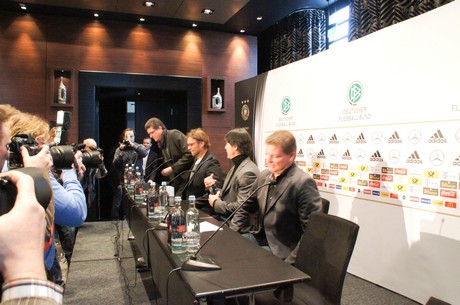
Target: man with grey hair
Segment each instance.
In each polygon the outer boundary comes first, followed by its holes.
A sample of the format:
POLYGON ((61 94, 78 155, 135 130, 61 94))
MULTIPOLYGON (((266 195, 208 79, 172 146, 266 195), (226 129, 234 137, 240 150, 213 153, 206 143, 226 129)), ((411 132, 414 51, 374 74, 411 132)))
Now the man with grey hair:
POLYGON ((242 235, 255 242, 265 249, 270 251, 275 255, 289 263, 294 263, 297 253, 299 244, 307 225, 310 214, 320 209, 321 199, 315 180, 295 164, 296 150, 296 140, 291 132, 284 130, 279 130, 268 136, 265 142, 266 146, 266 162, 267 169, 260 173, 253 186, 253 191, 264 184, 272 183, 254 193, 233 218, 230 227, 236 231, 244 234, 251 215, 255 215, 258 223, 249 233, 242 235))

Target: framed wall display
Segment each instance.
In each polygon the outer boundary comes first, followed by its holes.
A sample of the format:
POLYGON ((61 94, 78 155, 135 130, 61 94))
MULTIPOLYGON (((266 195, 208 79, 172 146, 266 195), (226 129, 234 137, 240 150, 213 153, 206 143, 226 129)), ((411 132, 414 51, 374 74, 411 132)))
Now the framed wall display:
POLYGON ((73 74, 71 70, 65 69, 51 69, 50 73, 51 93, 51 105, 54 106, 66 108, 67 107, 72 107, 72 95, 73 85, 72 87, 73 79, 73 74))
POLYGON ((208 111, 213 112, 226 112, 225 105, 225 79, 218 77, 209 77, 204 80, 206 81, 205 86, 205 98, 208 111))

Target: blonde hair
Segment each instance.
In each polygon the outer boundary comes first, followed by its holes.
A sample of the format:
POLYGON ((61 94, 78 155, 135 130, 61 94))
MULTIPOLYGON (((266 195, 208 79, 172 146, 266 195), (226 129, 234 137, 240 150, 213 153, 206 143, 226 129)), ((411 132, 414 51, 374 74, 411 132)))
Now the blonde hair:
POLYGON ((29 113, 18 113, 13 115, 8 119, 7 123, 10 129, 11 135, 14 136, 19 133, 28 134, 34 137, 36 141, 40 144, 44 144, 48 141, 50 136, 49 131, 49 125, 47 121, 43 118, 37 115, 29 113))

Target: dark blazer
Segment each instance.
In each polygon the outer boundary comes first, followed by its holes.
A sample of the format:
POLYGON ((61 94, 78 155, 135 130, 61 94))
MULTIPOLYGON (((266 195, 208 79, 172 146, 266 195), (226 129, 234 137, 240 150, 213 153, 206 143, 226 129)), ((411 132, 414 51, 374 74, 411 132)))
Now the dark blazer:
MULTIPOLYGON (((231 228, 239 232, 246 227, 251 213, 257 213, 258 225, 251 233, 256 234, 264 230, 270 248, 273 254, 283 259, 289 263, 293 263, 296 256, 300 240, 306 228, 310 214, 315 211, 319 210, 321 206, 321 198, 315 182, 309 175, 294 164, 286 170, 283 176, 279 177, 277 185, 273 186, 272 200, 267 205, 267 195, 269 186, 263 187, 251 197, 243 207, 235 215, 231 223, 231 228)), ((271 180, 271 172, 265 169, 259 176, 254 184, 253 189, 271 180)))
POLYGON ((149 180, 155 181, 156 176, 156 172, 157 171, 153 172, 163 161, 162 159, 158 160, 158 155, 153 148, 151 148, 147 157, 146 166, 145 171, 144 178, 146 182, 149 180))
POLYGON ((158 144, 162 154, 163 162, 169 160, 173 161, 168 162, 168 166, 171 166, 174 172, 168 177, 171 181, 170 185, 174 187, 176 192, 180 187, 184 183, 188 176, 188 172, 183 174, 183 172, 190 169, 193 163, 193 157, 189 151, 187 146, 186 139, 185 135, 181 132, 175 129, 171 130, 164 129, 162 137, 158 144), (178 174, 180 177, 175 178, 178 174))
POLYGON ((200 162, 192 175, 190 173, 188 178, 180 193, 184 199, 188 199, 188 195, 195 195, 196 199, 196 204, 197 208, 209 207, 207 209, 211 209, 208 202, 208 194, 205 188, 204 183, 204 179, 210 175, 214 173, 214 177, 217 181, 216 183, 217 187, 222 187, 223 175, 221 166, 217 158, 208 150, 200 162))
POLYGON ((246 200, 250 193, 253 185, 260 171, 256 164, 252 162, 249 157, 243 160, 236 169, 234 165, 228 172, 222 188, 220 191, 220 199, 215 200, 213 207, 215 212, 223 216, 227 217, 235 210, 246 200))

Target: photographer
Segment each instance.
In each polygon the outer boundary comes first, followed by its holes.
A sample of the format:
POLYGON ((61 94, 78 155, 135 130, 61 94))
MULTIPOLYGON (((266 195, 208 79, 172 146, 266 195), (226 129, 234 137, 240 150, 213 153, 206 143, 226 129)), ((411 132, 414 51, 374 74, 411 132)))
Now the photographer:
MULTIPOLYGON (((21 172, 9 172, 0 175, 2 177, 8 176, 16 186, 17 196, 12 210, 6 214, 0 217, 0 263, 0 273, 4 276, 5 283, 2 287, 2 300, 4 305, 21 304, 62 304, 63 288, 46 281, 46 274, 44 266, 43 252, 46 228, 45 227, 45 213, 37 201, 33 182, 31 178, 21 172), (17 296, 17 286, 21 289, 21 297, 17 296)), ((10 141, 10 129, 6 123, 7 119, 19 111, 8 105, 0 105, 0 168, 4 166, 8 157, 7 145, 10 141)), ((42 150, 38 155, 30 157, 26 148, 21 150, 25 166, 39 165, 39 167, 49 171, 52 162, 48 153, 48 147, 44 146, 42 150)), ((49 205, 52 205, 52 199, 49 205)))
MULTIPOLYGON (((74 169, 63 169, 61 175, 62 185, 57 181, 52 172, 48 170, 54 197, 54 204, 50 204, 47 209, 47 235, 45 246, 45 262, 48 274, 48 279, 63 285, 59 263, 56 258, 56 249, 54 241, 54 223, 60 225, 73 227, 80 226, 86 218, 87 212, 85 197, 81 186, 77 178, 77 175, 74 169)), ((8 120, 8 124, 11 130, 11 135, 26 134, 33 138, 34 143, 26 146, 32 147, 39 146, 41 149, 37 155, 43 154, 47 149, 46 143, 49 141, 49 125, 42 117, 27 113, 21 113, 11 116, 8 120)), ((77 162, 77 169, 80 173, 84 173, 84 167, 81 161, 81 153, 79 150, 74 157, 77 162)), ((24 167, 29 166, 24 159, 24 167)), ((25 145, 23 145, 20 150, 24 150, 25 145)), ((10 145, 14 146, 14 140, 10 145)), ((49 153, 46 157, 50 158, 49 153)), ((55 164, 57 160, 53 160, 55 164)), ((74 164, 70 167, 74 168, 74 164)))
MULTIPOLYGON (((126 164, 134 164, 135 168, 136 166, 142 175, 143 169, 142 164, 143 158, 147 156, 148 153, 144 146, 135 142, 135 136, 134 131, 130 128, 126 128, 122 134, 122 140, 119 144, 119 147, 116 149, 112 163, 112 167, 114 172, 115 183, 112 210, 112 219, 116 220, 121 219, 120 214, 120 207, 122 199, 122 188, 124 171, 126 164)), ((141 177, 142 181, 143 177, 141 177)))
MULTIPOLYGON (((90 208, 95 199, 96 195, 96 180, 94 179, 99 179, 104 178, 107 174, 107 170, 104 164, 103 159, 103 155, 101 152, 98 156, 100 161, 96 168, 87 167, 80 181, 85 193, 87 201, 87 205, 88 209, 90 208)), ((84 146, 85 145, 84 149, 86 153, 91 154, 99 149, 95 140, 91 138, 88 138, 83 141, 84 146)))

